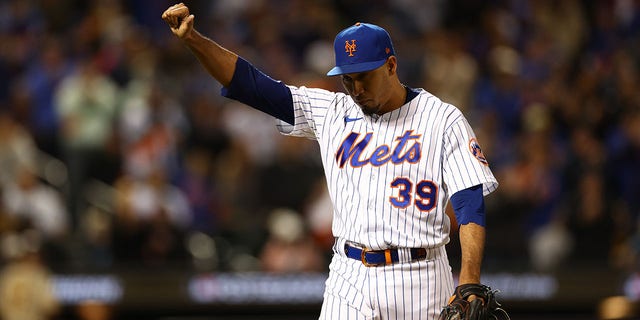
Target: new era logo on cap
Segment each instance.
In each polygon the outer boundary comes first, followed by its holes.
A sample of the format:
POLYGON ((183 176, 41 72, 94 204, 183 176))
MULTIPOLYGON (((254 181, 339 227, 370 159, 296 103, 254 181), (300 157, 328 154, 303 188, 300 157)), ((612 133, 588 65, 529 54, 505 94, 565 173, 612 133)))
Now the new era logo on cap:
POLYGON ((372 24, 364 23, 356 23, 356 24, 341 31, 336 37, 334 43, 336 66, 327 73, 328 76, 332 76, 350 73, 354 73, 370 71, 376 69, 384 64, 388 57, 395 54, 391 39, 387 31, 380 27, 372 24))

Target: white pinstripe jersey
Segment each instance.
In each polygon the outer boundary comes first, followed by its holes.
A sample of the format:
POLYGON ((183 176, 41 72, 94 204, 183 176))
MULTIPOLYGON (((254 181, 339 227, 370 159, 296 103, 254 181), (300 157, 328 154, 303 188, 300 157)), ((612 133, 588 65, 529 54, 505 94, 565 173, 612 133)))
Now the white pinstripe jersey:
POLYGON ((418 95, 402 107, 379 116, 366 116, 349 95, 318 89, 289 86, 293 99, 295 122, 293 126, 279 121, 278 128, 282 134, 316 139, 319 144, 328 187, 334 208, 332 230, 335 237, 354 242, 373 249, 382 249, 392 247, 435 247, 448 243, 450 224, 445 209, 449 196, 458 191, 482 183, 484 196, 495 190, 499 186, 483 156, 472 129, 460 110, 422 89, 418 95))

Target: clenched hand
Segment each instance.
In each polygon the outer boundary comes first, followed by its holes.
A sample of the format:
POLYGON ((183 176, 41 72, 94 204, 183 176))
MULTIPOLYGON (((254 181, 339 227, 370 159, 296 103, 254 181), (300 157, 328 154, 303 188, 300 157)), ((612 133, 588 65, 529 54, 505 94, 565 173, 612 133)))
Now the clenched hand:
POLYGON ((193 29, 194 21, 194 15, 189 13, 189 8, 185 5, 183 3, 179 3, 168 8, 162 15, 162 19, 169 25, 171 30, 178 38, 182 39, 189 35, 193 29))

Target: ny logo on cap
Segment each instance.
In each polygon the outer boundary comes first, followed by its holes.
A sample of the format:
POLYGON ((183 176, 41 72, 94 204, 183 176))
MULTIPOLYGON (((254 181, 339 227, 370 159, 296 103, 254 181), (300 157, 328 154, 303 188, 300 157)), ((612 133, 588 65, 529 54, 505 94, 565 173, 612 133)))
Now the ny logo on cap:
POLYGON ((349 55, 350 57, 354 56, 353 52, 357 51, 356 48, 355 40, 351 40, 351 43, 349 43, 349 40, 346 40, 345 43, 345 52, 350 54, 349 55))

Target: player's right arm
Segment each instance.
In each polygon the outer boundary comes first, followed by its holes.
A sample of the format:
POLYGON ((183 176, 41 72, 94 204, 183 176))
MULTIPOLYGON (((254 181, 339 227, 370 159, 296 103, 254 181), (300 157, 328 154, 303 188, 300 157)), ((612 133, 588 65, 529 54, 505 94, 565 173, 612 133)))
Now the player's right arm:
POLYGON ((169 26, 174 35, 178 37, 192 52, 209 73, 220 83, 225 87, 230 84, 234 73, 238 55, 228 50, 212 40, 199 33, 194 27, 195 16, 190 13, 188 7, 182 3, 179 3, 170 7, 162 14, 162 18, 169 26))
POLYGON ((294 122, 292 94, 286 85, 267 76, 245 60, 241 58, 235 53, 228 50, 212 40, 199 33, 194 27, 194 15, 190 14, 188 7, 181 3, 170 7, 162 14, 162 18, 169 26, 171 30, 193 53, 208 72, 212 76, 223 86, 222 94, 227 97, 244 103, 284 121, 290 124, 294 122))

